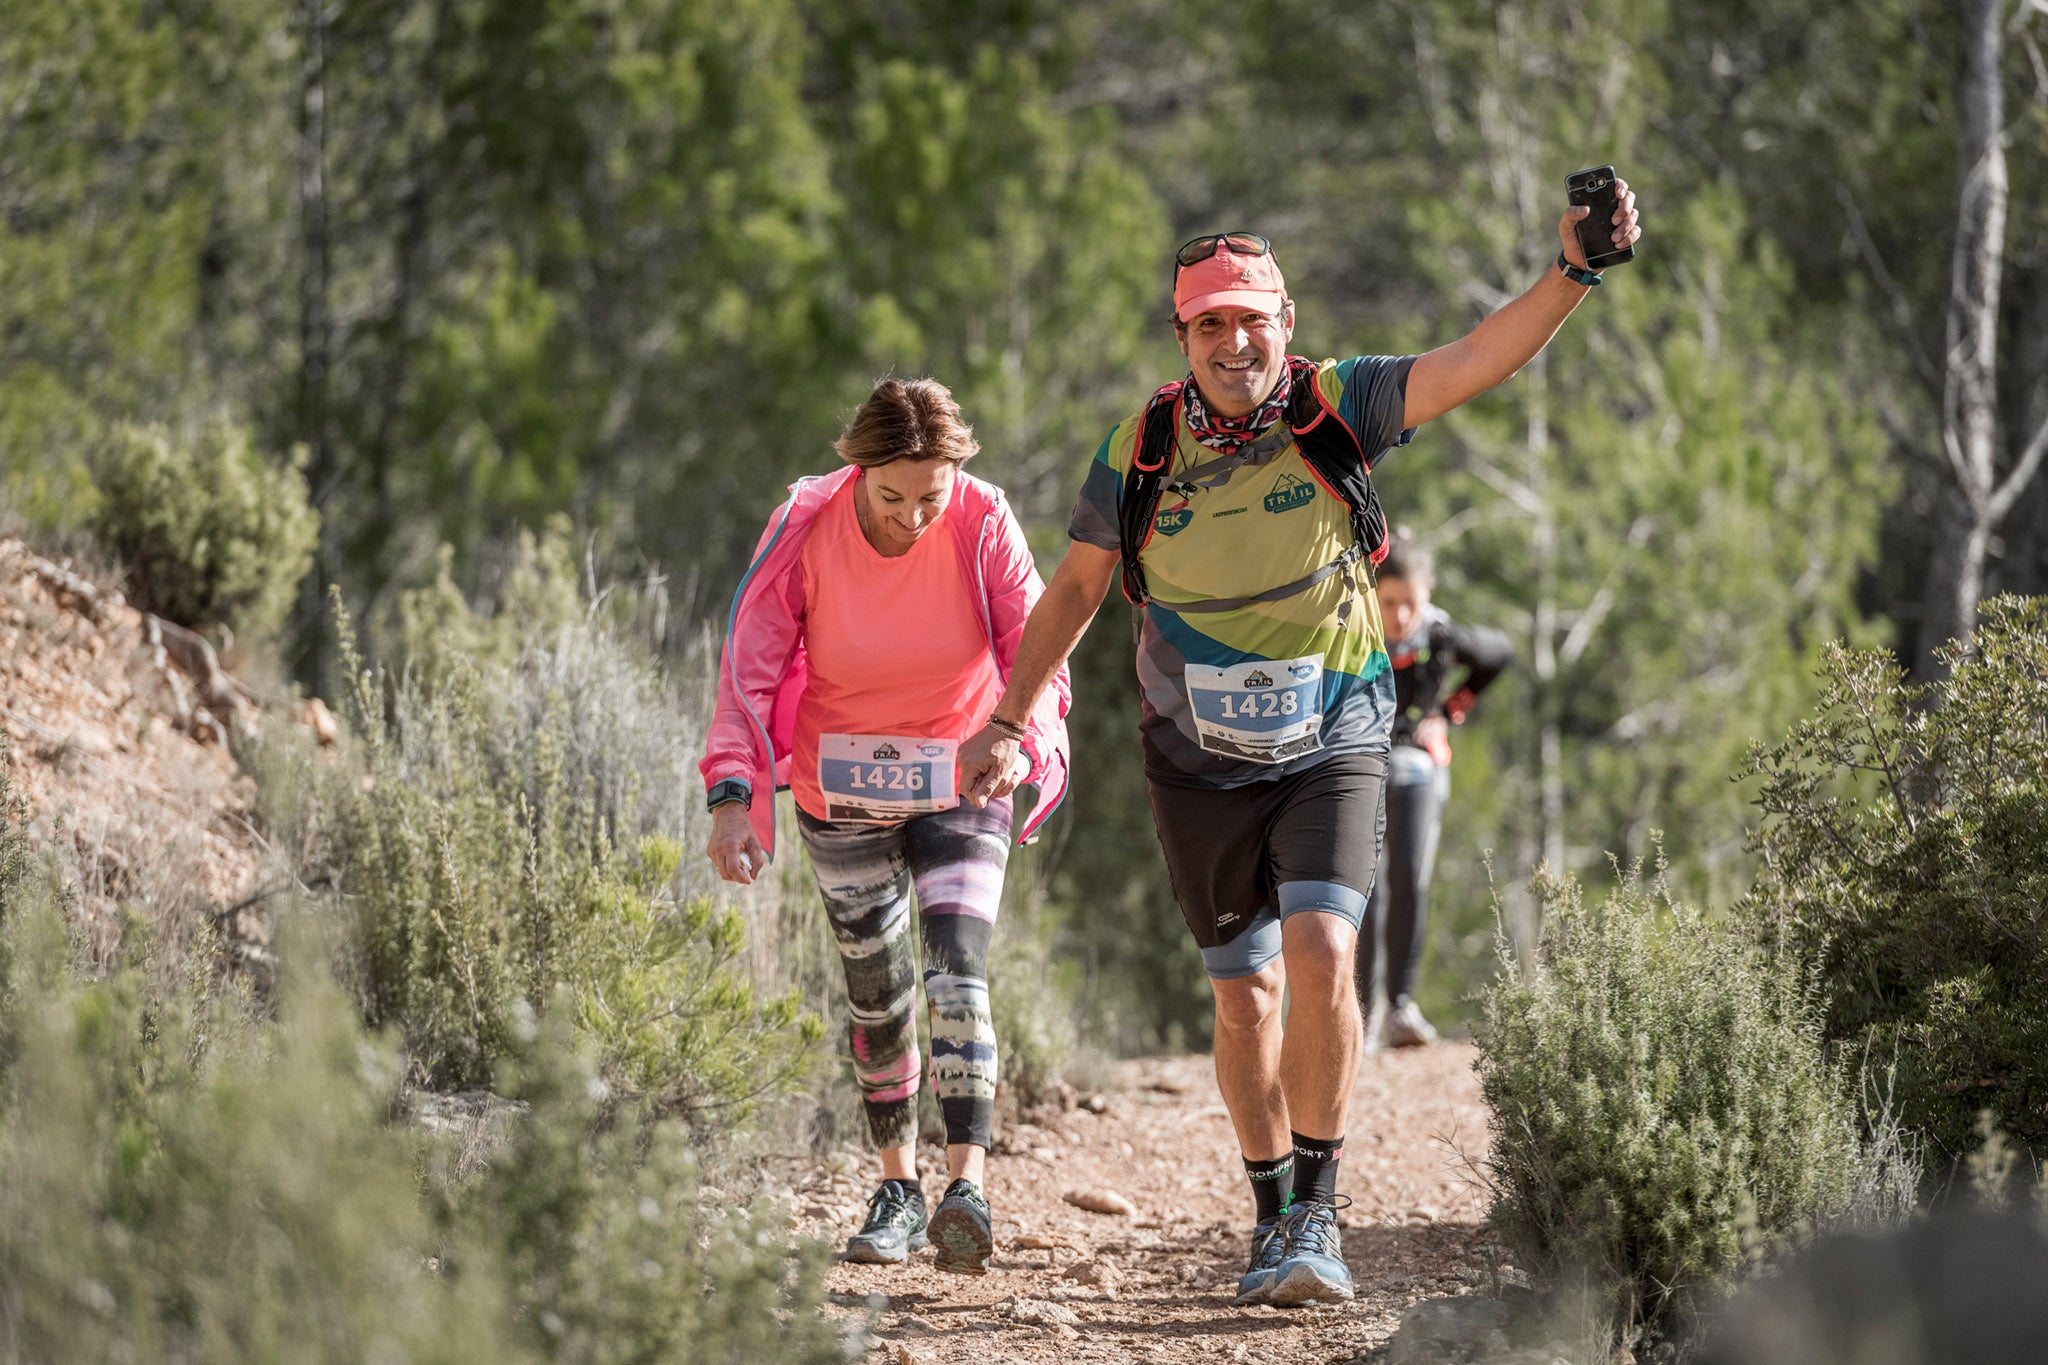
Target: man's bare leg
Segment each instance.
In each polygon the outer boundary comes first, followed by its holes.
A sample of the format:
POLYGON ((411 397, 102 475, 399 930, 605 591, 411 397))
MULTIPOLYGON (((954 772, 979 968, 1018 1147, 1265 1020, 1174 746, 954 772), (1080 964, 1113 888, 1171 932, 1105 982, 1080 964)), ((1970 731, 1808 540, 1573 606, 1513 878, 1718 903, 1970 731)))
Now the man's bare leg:
MULTIPOLYGON (((1282 927, 1282 959, 1291 1000, 1279 1064, 1279 1080, 1285 1099, 1279 1111, 1290 1118, 1293 1132, 1320 1138, 1342 1138, 1361 1053, 1360 1012, 1352 977, 1357 933, 1341 915, 1305 910, 1287 918, 1282 927)), ((1222 1064, 1219 1026, 1219 1073, 1222 1064)))
POLYGON ((1279 961, 1251 976, 1228 980, 1210 979, 1216 1007, 1214 1054, 1218 1086, 1233 1122, 1243 1156, 1252 1161, 1271 1160, 1291 1151, 1289 1111, 1281 1080, 1282 1056, 1281 998, 1287 979, 1279 961))

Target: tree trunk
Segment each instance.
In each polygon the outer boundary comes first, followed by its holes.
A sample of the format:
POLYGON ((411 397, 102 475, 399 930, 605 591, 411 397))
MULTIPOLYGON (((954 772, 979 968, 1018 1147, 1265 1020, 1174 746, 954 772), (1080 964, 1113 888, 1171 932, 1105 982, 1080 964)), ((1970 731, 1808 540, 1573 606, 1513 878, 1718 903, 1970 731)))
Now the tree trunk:
MULTIPOLYGON (((1547 465, 1550 454, 1547 396, 1548 350, 1535 355, 1522 373, 1527 388, 1526 483, 1541 510, 1532 529, 1532 555, 1537 585, 1531 644, 1531 653, 1538 738, 1537 766, 1539 794, 1537 848, 1554 876, 1564 871, 1564 797, 1559 686, 1559 530, 1548 493, 1547 465)), ((1519 954, 1525 966, 1532 965, 1540 938, 1540 907, 1521 882, 1514 928, 1519 954)))
POLYGON ((1948 303, 1941 433, 1943 452, 1960 498, 1946 503, 1950 518, 1930 568, 1929 615, 1922 625, 1915 671, 1928 680, 1945 671, 1933 652, 1949 640, 1962 640, 1975 628, 1978 602, 1986 591, 1990 549, 1996 531, 2042 465, 2048 446, 2048 421, 2036 430, 2003 480, 1999 477, 1999 456, 2011 424, 2001 420, 1998 378, 2000 303, 2009 190, 2003 136, 2001 57, 2005 0, 1966 0, 1963 21, 1963 59, 1957 101, 1960 114, 1957 227, 1948 303))
POLYGON ((332 340, 328 222, 326 195, 327 87, 326 73, 328 16, 324 0, 301 0, 302 69, 298 200, 301 261, 301 360, 298 432, 308 451, 307 476, 312 507, 322 516, 316 559, 302 586, 296 622, 300 646, 299 679, 317 695, 332 692, 326 624, 326 592, 338 569, 338 532, 331 504, 339 480, 331 434, 329 386, 332 340))

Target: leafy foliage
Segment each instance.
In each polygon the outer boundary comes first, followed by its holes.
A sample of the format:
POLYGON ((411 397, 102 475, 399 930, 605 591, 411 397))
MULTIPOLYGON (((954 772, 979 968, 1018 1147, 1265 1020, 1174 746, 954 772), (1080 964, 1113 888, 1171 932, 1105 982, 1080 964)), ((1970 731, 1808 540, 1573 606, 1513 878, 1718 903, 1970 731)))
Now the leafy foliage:
POLYGON ((644 746, 602 742, 621 717, 649 722, 663 710, 652 670, 623 662, 624 646, 589 625, 567 631, 552 651, 534 647, 521 667, 480 670, 458 661, 443 683, 391 683, 363 670, 350 707, 360 741, 350 761, 334 768, 324 797, 326 851, 335 885, 353 908, 360 987, 369 1022, 400 1027, 414 1066, 438 1085, 485 1084, 511 1040, 519 1006, 534 1008, 566 991, 616 1085, 688 1116, 733 1115, 801 1079, 822 1029, 789 991, 771 1000, 755 990, 741 960, 745 936, 735 913, 680 894, 681 850, 672 840, 639 834, 642 784, 664 788, 676 774, 636 767, 644 746), (567 685, 581 662, 583 686, 567 685))
POLYGON ((2005 597, 1986 604, 1982 624, 1965 648, 1949 650, 1952 676, 1926 689, 1912 687, 1887 654, 1836 647, 1828 652, 1817 709, 1779 744, 1754 751, 1764 822, 1753 838, 1764 868, 1743 908, 1764 938, 1819 975, 1829 1039, 1897 1063, 1900 1112, 1950 1164, 1971 1148, 1981 1109, 1990 1108, 2008 1134, 2038 1160, 2048 1153, 2048 1096, 2039 1062, 2048 1052, 2048 930, 2040 911, 2048 896, 2048 600, 2005 597))
POLYGON ((109 549, 123 561, 138 604, 182 625, 197 626, 225 622, 253 636, 271 635, 284 623, 300 580, 312 562, 319 524, 300 474, 302 453, 281 467, 270 464, 252 446, 246 429, 217 418, 184 439, 161 424, 116 426, 104 444, 96 473, 99 500, 93 525, 109 549))
POLYGON ((1631 873, 1597 910, 1584 907, 1576 882, 1537 878, 1545 913, 1539 965, 1529 968, 1503 943, 1500 974, 1485 994, 1479 1069, 1492 1120, 1493 1221, 1519 1262, 1553 1282, 1580 1282, 1607 1300, 1618 1337, 1659 1336, 1758 1257, 1781 1251, 1823 1221, 1850 1213, 1860 1190, 1879 1207, 1899 1207, 1898 1169, 1869 1173, 1859 1146, 1856 1114, 1840 1066, 1828 1060, 1796 965, 1768 958, 1741 936, 1717 925, 1631 873))
POLYGON ((135 967, 87 984, 69 976, 56 917, 41 913, 8 926, 17 961, 0 1003, 0 1204, 0 1328, 22 1357, 190 1361, 244 1358, 351 1361, 390 1356, 422 1361, 841 1360, 844 1354, 820 1311, 821 1247, 795 1256, 754 1216, 699 1200, 687 1138, 675 1121, 602 1120, 597 1077, 561 1027, 520 1044, 511 1085, 527 1106, 479 1178, 460 1177, 450 1144, 392 1122, 399 1061, 389 1043, 362 1033, 344 996, 320 976, 292 973, 275 1024, 255 1024, 231 1002, 201 990, 148 998, 135 967))

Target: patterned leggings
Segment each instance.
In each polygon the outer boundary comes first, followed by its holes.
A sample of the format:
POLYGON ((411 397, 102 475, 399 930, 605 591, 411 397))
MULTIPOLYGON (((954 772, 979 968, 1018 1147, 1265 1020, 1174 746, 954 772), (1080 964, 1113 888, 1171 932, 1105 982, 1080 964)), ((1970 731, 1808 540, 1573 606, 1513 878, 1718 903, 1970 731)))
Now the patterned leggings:
POLYGON ((915 1141, 920 1062, 914 1015, 918 972, 914 961, 909 911, 914 884, 924 942, 922 972, 932 1031, 930 1070, 950 1144, 989 1145, 998 1066, 985 971, 1010 845, 1012 802, 1003 797, 980 809, 967 804, 888 826, 820 821, 799 810, 799 825, 841 953, 850 1000, 850 1039, 855 1071, 871 1133, 879 1148, 901 1147, 915 1141))

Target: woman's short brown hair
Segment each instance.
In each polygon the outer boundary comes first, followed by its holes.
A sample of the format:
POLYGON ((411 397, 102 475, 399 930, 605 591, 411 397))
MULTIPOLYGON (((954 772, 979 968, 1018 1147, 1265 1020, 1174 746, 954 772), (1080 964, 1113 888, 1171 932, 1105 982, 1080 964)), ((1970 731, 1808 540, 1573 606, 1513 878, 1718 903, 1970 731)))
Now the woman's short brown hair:
POLYGON ((903 380, 888 378, 879 382, 834 444, 843 461, 867 469, 905 460, 946 459, 958 464, 972 457, 980 447, 947 387, 931 378, 903 380))

